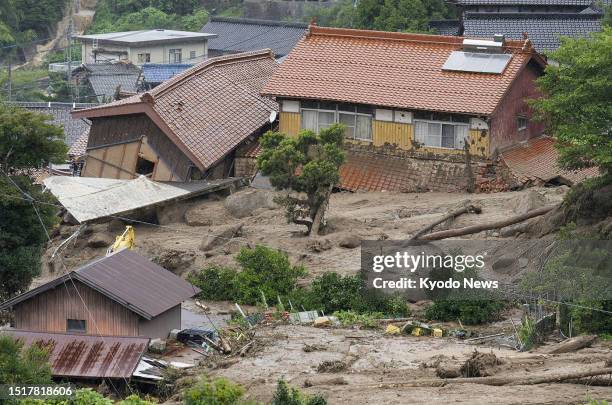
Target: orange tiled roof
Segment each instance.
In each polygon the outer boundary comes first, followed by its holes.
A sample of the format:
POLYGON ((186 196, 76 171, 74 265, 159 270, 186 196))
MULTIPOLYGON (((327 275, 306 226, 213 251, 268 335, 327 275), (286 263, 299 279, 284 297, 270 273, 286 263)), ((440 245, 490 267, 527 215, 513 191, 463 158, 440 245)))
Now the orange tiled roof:
POLYGON ((311 25, 307 33, 291 52, 264 87, 262 94, 290 98, 318 99, 412 109, 484 115, 491 115, 511 84, 530 59, 535 56, 540 63, 545 63, 528 45, 523 52, 524 41, 506 41, 505 52, 514 54, 503 74, 492 74, 443 71, 442 67, 452 51, 461 49, 463 38, 457 37, 317 27, 311 25))
POLYGON ((269 122, 270 112, 279 110, 277 103, 259 94, 265 82, 267 82, 278 65, 269 49, 260 51, 228 55, 209 59, 179 74, 148 92, 96 107, 74 112, 73 116, 90 118, 139 113, 146 113, 202 171, 213 165, 250 135, 269 122))
POLYGON ((599 175, 597 168, 590 168, 577 171, 569 171, 561 169, 557 166, 558 152, 554 146, 555 142, 553 138, 547 136, 543 136, 526 141, 513 147, 500 154, 500 159, 508 168, 512 174, 520 183, 537 182, 547 182, 558 177, 568 180, 573 184, 577 183, 589 177, 595 177, 599 175))

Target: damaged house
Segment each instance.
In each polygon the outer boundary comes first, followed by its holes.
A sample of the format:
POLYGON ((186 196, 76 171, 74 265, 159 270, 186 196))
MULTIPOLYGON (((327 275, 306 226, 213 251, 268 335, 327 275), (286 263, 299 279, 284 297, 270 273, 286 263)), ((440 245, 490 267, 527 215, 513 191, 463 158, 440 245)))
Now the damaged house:
POLYGON ((236 153, 269 129, 278 109, 276 102, 259 94, 263 86, 270 78, 278 65, 270 50, 228 55, 209 59, 175 76, 150 91, 97 107, 75 112, 72 116, 89 119, 92 123, 86 149, 87 154, 82 176, 121 179, 132 179, 144 174, 152 180, 182 182, 201 179, 213 179, 245 175, 233 164, 236 153))
POLYGON ((172 329, 181 329, 181 302, 199 293, 199 289, 171 272, 157 265, 144 257, 127 249, 93 261, 77 269, 0 304, 0 310, 12 309, 14 316, 14 328, 20 331, 69 334, 166 338, 172 329))
POLYGON ((416 191, 420 190, 451 191, 465 189, 467 185, 466 167, 470 168, 477 183, 485 181, 499 152, 520 142, 543 135, 543 125, 532 120, 532 111, 525 100, 539 95, 534 81, 543 73, 546 62, 534 49, 529 40, 508 40, 501 34, 483 41, 457 37, 319 27, 311 24, 307 33, 283 62, 263 89, 262 94, 274 97, 280 103, 279 130, 292 136, 304 129, 317 131, 334 123, 346 124, 347 161, 341 169, 341 188, 351 190, 388 191, 416 191), (470 154, 466 163, 466 149, 470 154))

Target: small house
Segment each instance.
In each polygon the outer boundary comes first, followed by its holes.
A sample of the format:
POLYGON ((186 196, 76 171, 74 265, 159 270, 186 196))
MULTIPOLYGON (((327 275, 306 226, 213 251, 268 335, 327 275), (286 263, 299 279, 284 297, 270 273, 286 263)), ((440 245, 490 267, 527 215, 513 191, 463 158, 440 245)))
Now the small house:
POLYGON ((142 256, 129 250, 123 250, 109 256, 97 259, 75 270, 0 304, 0 309, 12 309, 14 316, 13 327, 20 331, 113 336, 139 336, 153 338, 166 338, 172 329, 181 329, 181 302, 199 293, 199 289, 179 277, 142 256))
POLYGON ((81 176, 122 179, 131 179, 144 175, 155 181, 176 181, 181 182, 204 179, 209 180, 241 175, 234 167, 234 154, 240 146, 252 141, 269 128, 277 113, 278 107, 276 102, 259 94, 265 82, 269 80, 278 65, 270 50, 236 54, 209 59, 182 72, 149 91, 107 104, 73 113, 73 117, 86 118, 92 121, 87 144, 85 165, 81 176))
POLYGON ((139 66, 145 63, 196 63, 205 60, 208 56, 208 40, 217 36, 209 33, 180 31, 163 29, 146 30, 83 35, 75 35, 75 39, 81 42, 82 64, 115 61, 128 61, 139 66))

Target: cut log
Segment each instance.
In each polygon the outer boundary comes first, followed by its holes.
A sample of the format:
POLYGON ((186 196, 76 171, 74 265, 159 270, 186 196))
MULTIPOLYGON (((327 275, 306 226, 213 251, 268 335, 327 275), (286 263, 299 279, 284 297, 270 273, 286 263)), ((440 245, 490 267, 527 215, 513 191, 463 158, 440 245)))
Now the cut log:
POLYGON ((573 381, 590 377, 612 374, 612 368, 602 368, 604 369, 590 370, 561 374, 555 374, 525 377, 483 377, 463 378, 441 379, 426 379, 409 381, 391 382, 383 385, 389 388, 403 386, 426 387, 432 387, 443 386, 447 384, 478 384, 496 386, 503 386, 532 385, 565 382, 569 380, 573 381))
POLYGON ((418 239, 423 235, 424 235, 440 224, 444 223, 450 219, 453 219, 463 214, 467 213, 471 213, 480 214, 482 211, 481 207, 470 204, 449 213, 440 219, 425 227, 420 230, 411 236, 410 240, 414 240, 418 239))
POLYGON ((477 233, 488 230, 498 229, 536 217, 543 215, 554 209, 555 205, 550 207, 545 207, 530 211, 526 213, 503 220, 491 223, 470 226, 462 228, 448 230, 436 232, 422 236, 418 239, 425 240, 438 240, 477 233))
POLYGON ((571 338, 554 345, 547 350, 544 350, 545 353, 550 354, 559 354, 571 352, 574 352, 583 348, 591 346, 597 339, 597 335, 584 335, 572 338, 571 338))

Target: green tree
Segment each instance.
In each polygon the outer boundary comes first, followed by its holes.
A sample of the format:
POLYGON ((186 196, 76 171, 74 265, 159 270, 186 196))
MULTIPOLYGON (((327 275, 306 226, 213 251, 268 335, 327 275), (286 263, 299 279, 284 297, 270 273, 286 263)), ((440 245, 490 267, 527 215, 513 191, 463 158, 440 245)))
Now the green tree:
POLYGON ((270 177, 271 184, 278 190, 290 190, 305 195, 305 197, 288 195, 278 201, 286 207, 287 221, 307 226, 307 234, 317 234, 320 226, 323 222, 324 215, 333 186, 339 181, 339 168, 346 158, 342 149, 344 134, 344 127, 336 123, 328 128, 321 130, 319 135, 309 130, 302 131, 297 137, 290 137, 277 132, 268 132, 261 139, 262 152, 258 159, 258 166, 263 174, 270 177))
POLYGON ((23 342, 8 335, 0 335, 0 384, 47 384, 51 383, 51 369, 48 363, 48 354, 46 350, 36 345, 32 345, 24 349, 23 342))
POLYGON ((42 224, 48 229, 55 223, 56 209, 53 205, 43 204, 33 205, 29 199, 52 203, 52 197, 41 192, 39 187, 32 185, 31 180, 26 176, 15 174, 24 170, 37 167, 48 162, 61 162, 65 160, 67 148, 63 142, 63 130, 44 121, 50 117, 0 103, 0 219, 0 284, 0 301, 27 290, 32 278, 39 274, 41 249, 47 239, 42 224))
POLYGON ((606 27, 602 32, 593 34, 590 38, 582 38, 576 39, 562 38, 562 46, 549 57, 558 63, 548 64, 545 74, 536 82, 544 95, 541 99, 531 101, 537 112, 537 117, 546 123, 550 131, 558 140, 557 145, 560 155, 559 164, 569 170, 591 167, 598 167, 604 175, 612 173, 612 28, 606 27))

